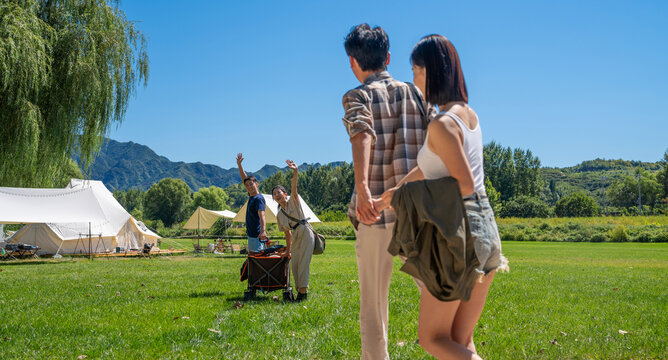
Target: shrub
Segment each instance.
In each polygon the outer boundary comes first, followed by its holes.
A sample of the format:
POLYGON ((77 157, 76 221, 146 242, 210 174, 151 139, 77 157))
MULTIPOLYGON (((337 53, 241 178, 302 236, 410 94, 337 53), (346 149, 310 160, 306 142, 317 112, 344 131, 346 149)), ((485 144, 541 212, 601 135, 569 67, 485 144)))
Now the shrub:
POLYGON ((512 198, 504 203, 500 215, 502 217, 509 217, 530 218, 539 217, 544 218, 550 216, 550 208, 548 204, 537 197, 533 197, 521 195, 512 198))
POLYGON ((624 225, 619 225, 613 229, 610 233, 610 240, 614 242, 624 242, 629 240, 629 238, 626 229, 624 225))
POLYGON ((608 241, 608 240, 607 236, 603 233, 597 233, 592 236, 589 241, 592 242, 604 242, 608 241))
POLYGON ((347 214, 345 211, 339 210, 335 211, 330 209, 331 210, 326 210, 322 212, 318 215, 318 217, 321 221, 326 222, 343 221, 348 219, 347 214))
POLYGON ((585 217, 598 215, 598 206, 593 198, 582 193, 577 192, 566 196, 558 200, 554 207, 554 214, 560 217, 585 217))

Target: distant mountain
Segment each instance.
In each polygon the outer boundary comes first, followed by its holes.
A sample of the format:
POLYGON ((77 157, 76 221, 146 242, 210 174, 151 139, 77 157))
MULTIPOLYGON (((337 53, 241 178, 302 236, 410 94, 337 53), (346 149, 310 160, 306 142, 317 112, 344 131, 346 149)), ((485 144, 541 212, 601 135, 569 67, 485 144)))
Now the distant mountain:
MULTIPOLYGON (((164 178, 178 178, 184 180, 193 191, 214 185, 223 188, 239 182, 238 175, 238 168, 224 169, 218 166, 199 162, 194 163, 174 162, 163 156, 157 154, 147 146, 131 142, 120 142, 110 139, 104 144, 90 171, 90 178, 102 181, 111 190, 126 190, 132 188, 147 190, 150 186, 164 178)), ((261 180, 277 172, 286 169, 271 165, 266 165, 255 172, 246 172, 261 180)), ((303 164, 298 167, 302 169, 322 165, 317 164, 303 164)), ((336 162, 331 165, 341 164, 343 162, 336 162)))
MULTIPOLYGON (((200 163, 171 162, 168 158, 157 154, 147 146, 131 142, 120 142, 109 139, 103 147, 91 169, 90 178, 101 180, 111 189, 126 190, 130 188, 138 188, 145 190, 162 179, 170 177, 184 180, 193 191, 213 185, 223 188, 238 183, 238 168, 224 169, 215 165, 200 163)), ((615 181, 633 173, 639 167, 651 172, 656 172, 662 167, 661 163, 615 160, 596 159, 583 162, 573 167, 555 168, 541 167, 541 174, 546 186, 545 191, 549 191, 549 183, 554 182, 563 193, 581 191, 593 195, 615 181)), ((287 169, 265 164, 261 169, 251 173, 261 181, 275 173, 287 169)), ((324 166, 318 163, 312 164, 299 164, 300 171, 312 167, 324 166)), ((337 166, 344 162, 334 162, 326 165, 337 166)))

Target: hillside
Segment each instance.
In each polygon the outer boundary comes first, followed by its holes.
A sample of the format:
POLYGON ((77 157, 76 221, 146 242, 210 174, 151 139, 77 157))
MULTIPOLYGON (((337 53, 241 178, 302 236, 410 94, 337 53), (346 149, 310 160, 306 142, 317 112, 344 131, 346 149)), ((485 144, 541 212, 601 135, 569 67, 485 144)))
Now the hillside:
POLYGON ((541 175, 545 183, 545 192, 549 192, 550 183, 553 182, 557 190, 564 195, 572 192, 581 191, 595 198, 600 202, 602 194, 602 189, 627 176, 634 174, 637 169, 642 169, 654 173, 658 172, 661 168, 661 162, 643 162, 637 161, 615 160, 596 159, 594 160, 584 161, 576 166, 561 168, 541 168, 541 175))
MULTIPOLYGON (((132 188, 147 190, 150 186, 164 178, 172 177, 184 180, 193 191, 213 185, 224 188, 230 185, 238 183, 238 168, 224 169, 218 166, 199 162, 194 163, 174 162, 163 156, 157 154, 147 146, 131 142, 120 142, 110 139, 101 148, 99 154, 90 170, 90 178, 103 181, 110 190, 126 190, 132 188)), ((260 169, 254 172, 246 172, 261 180, 283 169, 273 165, 265 165, 260 169)), ((301 169, 320 165, 320 163, 299 165, 301 169)), ((341 162, 331 164, 336 165, 341 162)))
MULTIPOLYGON (((238 168, 224 169, 218 166, 199 162, 194 163, 174 162, 163 156, 157 154, 147 146, 131 142, 120 142, 110 139, 102 148, 91 170, 90 178, 101 180, 111 189, 124 190, 134 188, 145 190, 163 178, 172 177, 184 180, 193 191, 213 185, 224 188, 238 182, 238 168)), ((639 168, 655 173, 662 167, 660 162, 646 162, 596 159, 583 162, 573 167, 557 168, 541 167, 541 176, 544 182, 545 197, 549 199, 550 183, 553 182, 557 191, 562 194, 581 191, 598 198, 603 187, 607 187, 615 181, 633 173, 639 168)), ((262 180, 281 170, 286 170, 273 165, 264 165, 261 169, 249 173, 262 180)), ((318 168, 321 164, 300 164, 300 170, 314 166, 318 168)), ((343 162, 328 164, 336 166, 343 162)))

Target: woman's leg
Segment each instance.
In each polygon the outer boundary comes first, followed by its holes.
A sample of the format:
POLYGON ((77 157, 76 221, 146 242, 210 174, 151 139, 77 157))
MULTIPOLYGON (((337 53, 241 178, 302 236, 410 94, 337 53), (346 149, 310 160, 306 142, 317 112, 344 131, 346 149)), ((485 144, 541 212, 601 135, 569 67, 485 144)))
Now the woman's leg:
POLYGON ((451 330, 452 338, 455 342, 467 347, 471 352, 476 353, 476 349, 473 340, 473 333, 476 325, 483 310, 489 289, 495 272, 493 271, 484 278, 482 283, 476 283, 472 291, 469 301, 461 303, 455 315, 451 330))
POLYGON ((293 256, 292 263, 295 287, 299 293, 306 294, 308 288, 310 273, 310 266, 313 250, 313 240, 307 236, 310 235, 310 231, 308 232, 301 230, 293 232, 293 241, 292 248, 293 256))
POLYGON ((457 301, 443 302, 433 297, 429 291, 425 289, 421 294, 418 330, 419 343, 425 350, 438 359, 481 359, 476 354, 457 342, 453 341, 451 332, 456 314, 461 302, 457 301))

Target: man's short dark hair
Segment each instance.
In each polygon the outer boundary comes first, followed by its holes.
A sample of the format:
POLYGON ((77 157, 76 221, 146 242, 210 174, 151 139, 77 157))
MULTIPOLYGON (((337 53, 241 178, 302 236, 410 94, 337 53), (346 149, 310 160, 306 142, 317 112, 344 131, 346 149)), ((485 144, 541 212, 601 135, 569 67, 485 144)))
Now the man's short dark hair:
POLYGON ((365 71, 384 70, 386 66, 389 49, 389 40, 387 35, 383 29, 377 26, 372 29, 367 23, 363 23, 354 27, 346 37, 344 44, 346 53, 356 59, 362 70, 365 71))
POLYGON ((446 38, 440 35, 433 34, 423 37, 415 46, 411 55, 411 60, 412 64, 425 68, 426 73, 425 90, 425 98, 430 104, 439 105, 444 105, 452 101, 462 101, 468 104, 468 98, 467 89, 462 70, 458 54, 453 44, 446 38))
POLYGON ((244 184, 248 181, 251 181, 255 183, 258 183, 258 181, 256 177, 254 176, 249 176, 245 178, 243 182, 244 184))

